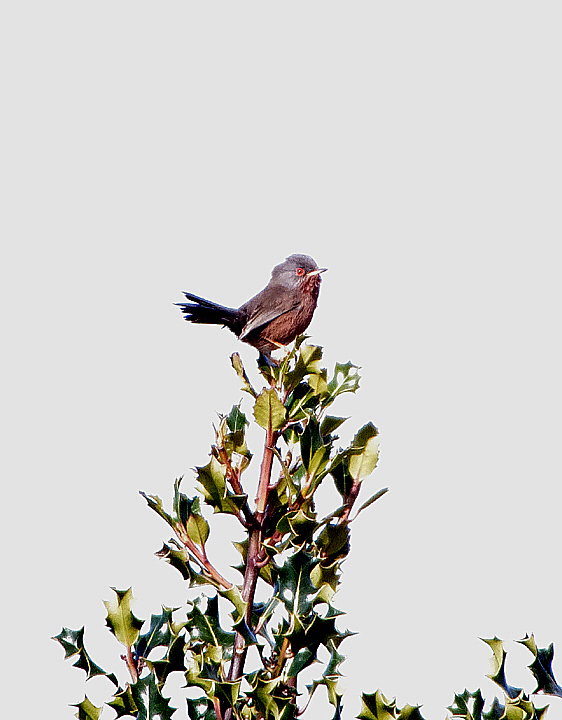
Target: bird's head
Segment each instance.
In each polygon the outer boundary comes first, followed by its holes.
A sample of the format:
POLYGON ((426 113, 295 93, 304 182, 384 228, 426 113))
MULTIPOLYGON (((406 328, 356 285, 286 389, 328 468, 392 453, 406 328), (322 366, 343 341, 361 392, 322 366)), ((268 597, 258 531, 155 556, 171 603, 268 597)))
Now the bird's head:
POLYGON ((317 288, 321 281, 320 274, 326 271, 328 268, 318 268, 317 264, 310 256, 299 254, 293 254, 280 264, 273 269, 271 282, 277 285, 281 285, 288 288, 303 290, 317 288))

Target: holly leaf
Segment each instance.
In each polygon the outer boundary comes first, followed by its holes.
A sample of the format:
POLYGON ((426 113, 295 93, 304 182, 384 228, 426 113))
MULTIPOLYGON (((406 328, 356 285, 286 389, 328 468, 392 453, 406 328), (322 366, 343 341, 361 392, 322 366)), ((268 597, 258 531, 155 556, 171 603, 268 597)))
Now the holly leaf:
POLYGON ((134 701, 130 685, 127 685, 126 689, 120 691, 114 695, 114 700, 107 704, 115 710, 117 714, 116 717, 120 718, 124 716, 136 716, 138 709, 134 701))
POLYGON ((322 558, 329 558, 333 560, 337 558, 345 557, 349 552, 349 546, 350 532, 347 524, 337 525, 327 524, 322 531, 316 542, 321 551, 322 558))
POLYGON ((331 443, 324 438, 321 433, 319 424, 315 417, 311 417, 300 437, 301 455, 303 464, 309 475, 321 475, 328 461, 331 447, 331 443))
MULTIPOLYGON (((506 704, 502 705, 495 697, 489 712, 485 713, 481 716, 483 720, 541 720, 544 716, 548 707, 540 708, 536 708, 531 700, 522 692, 518 697, 513 699, 506 697, 506 704)), ((454 717, 468 718, 466 720, 472 720, 472 716, 459 715, 454 717)))
POLYGON ((333 477, 336 488, 345 501, 348 496, 353 485, 353 479, 349 470, 349 462, 348 451, 343 451, 336 456, 329 467, 329 472, 333 477))
POLYGON ((554 655, 554 647, 552 643, 548 648, 539 649, 536 644, 533 635, 529 636, 527 636, 518 642, 526 647, 535 656, 535 660, 528 666, 537 681, 537 687, 533 693, 543 693, 552 695, 562 697, 562 688, 557 682, 555 678, 551 667, 554 655))
POLYGON ((329 436, 343 424, 348 418, 326 415, 321 424, 320 429, 320 433, 324 436, 329 436))
POLYGON ((346 392, 350 392, 355 393, 359 386, 360 377, 358 373, 359 367, 349 362, 344 364, 336 363, 332 380, 328 384, 328 390, 330 394, 329 402, 323 404, 327 405, 332 402, 339 395, 346 392))
POLYGON ((299 552, 287 558, 282 566, 275 569, 275 576, 277 580, 277 590, 276 595, 289 611, 298 617, 308 614, 312 608, 316 589, 311 580, 311 574, 315 561, 303 552, 299 552))
POLYGON ((378 429, 372 423, 368 423, 359 430, 354 439, 350 449, 351 453, 349 459, 349 473, 355 481, 361 481, 372 473, 378 461, 379 453, 378 429))
POLYGON ((147 661, 148 666, 152 669, 157 679, 157 686, 160 691, 163 687, 168 676, 174 671, 185 672, 185 660, 186 640, 184 635, 172 637, 164 658, 156 661, 147 661))
POLYGON ((389 488, 383 488, 378 491, 360 506, 355 515, 355 519, 359 514, 361 512, 368 507, 385 494, 389 491, 389 488))
POLYGON ((454 701, 452 705, 447 708, 452 714, 452 718, 462 718, 465 720, 483 720, 482 712, 484 705, 484 700, 479 689, 474 693, 469 693, 468 689, 461 694, 455 694, 454 701))
MULTIPOLYGON (((149 495, 142 491, 138 491, 140 495, 145 498, 150 508, 154 510, 157 514, 165 520, 168 525, 174 528, 174 519, 164 510, 161 498, 155 495, 149 495)), ((179 480, 175 480, 177 484, 180 480, 181 481, 181 477, 179 480)))
POLYGON ((188 716, 190 720, 216 720, 216 715, 212 701, 205 696, 197 698, 186 698, 188 710, 188 716))
POLYGON ((194 643, 208 645, 222 649, 222 658, 227 659, 231 659, 235 634, 224 630, 220 624, 219 615, 218 596, 215 595, 207 600, 207 607, 203 613, 198 606, 199 602, 197 598, 193 604, 192 610, 188 614, 186 628, 189 633, 192 645, 194 643))
POLYGON ((287 391, 291 391, 308 375, 322 373, 319 363, 322 358, 322 348, 319 346, 302 344, 293 370, 287 373, 284 379, 284 385, 287 391))
POLYGON ((138 680, 135 684, 131 685, 131 692, 133 700, 138 709, 136 717, 137 720, 171 720, 173 712, 176 710, 170 706, 169 699, 163 697, 158 689, 154 675, 151 673, 145 677, 138 680))
POLYGON ((278 430, 283 427, 285 422, 286 410, 277 393, 274 388, 267 388, 257 397, 254 409, 254 416, 257 422, 262 428, 266 429, 278 430))
POLYGON ((102 711, 102 707, 97 707, 92 704, 87 697, 79 704, 72 706, 78 708, 78 712, 74 716, 80 720, 98 720, 102 711))
POLYGON ((191 540, 197 545, 203 547, 209 535, 209 525, 202 515, 191 513, 189 516, 185 524, 186 530, 191 540))
POLYGON ((239 353, 235 353, 230 357, 232 366, 239 377, 242 381, 242 387, 241 389, 256 398, 257 394, 250 382, 247 375, 242 363, 239 353))
POLYGON ((284 692, 285 688, 281 677, 270 679, 263 678, 258 674, 254 674, 251 679, 252 691, 248 694, 252 699, 258 712, 257 717, 279 720, 284 709, 292 700, 291 696, 284 692))
POLYGON ((235 495, 228 490, 226 483, 226 468, 218 462, 215 457, 211 457, 210 462, 204 467, 195 467, 198 475, 197 479, 204 496, 205 502, 213 507, 215 512, 238 515, 242 506, 243 506, 247 499, 247 495, 235 495))
POLYGON ((60 634, 52 638, 60 643, 65 651, 65 659, 76 656, 73 666, 85 671, 87 680, 98 675, 105 675, 116 686, 118 686, 118 681, 114 674, 107 674, 101 667, 94 663, 85 649, 83 640, 84 632, 84 626, 80 630, 74 631, 68 628, 63 628, 60 634))
POLYGON ((242 597, 240 588, 233 584, 228 590, 221 587, 217 588, 217 592, 223 597, 224 597, 230 601, 235 608, 231 614, 233 618, 234 622, 239 622, 245 614, 247 606, 247 602, 244 601, 242 597))
POLYGON ((193 567, 190 561, 190 557, 188 551, 183 547, 178 546, 173 538, 168 546, 165 542, 161 549, 155 555, 167 561, 173 567, 177 569, 185 580, 189 582, 189 587, 210 584, 208 579, 200 572, 193 567))
POLYGON ((128 648, 132 647, 137 640, 139 633, 144 621, 135 617, 131 611, 132 589, 122 591, 112 588, 117 597, 109 601, 103 601, 107 611, 106 623, 119 642, 128 648))
POLYGON ((149 629, 145 634, 141 635, 136 646, 137 653, 146 658, 154 648, 161 646, 167 647, 170 643, 172 635, 170 630, 173 625, 172 614, 174 609, 162 606, 162 613, 158 615, 152 614, 149 629))
POLYGON ((378 689, 374 694, 362 694, 362 704, 361 713, 356 717, 360 720, 424 720, 417 706, 406 705, 403 709, 398 709, 396 705, 396 701, 389 702, 378 689))
POLYGON ((495 637, 491 639, 483 639, 481 640, 491 647, 493 653, 492 664, 492 673, 486 676, 499 685, 508 697, 512 699, 516 698, 522 693, 522 688, 518 688, 508 685, 505 676, 505 663, 507 654, 503 646, 503 642, 499 638, 495 637))

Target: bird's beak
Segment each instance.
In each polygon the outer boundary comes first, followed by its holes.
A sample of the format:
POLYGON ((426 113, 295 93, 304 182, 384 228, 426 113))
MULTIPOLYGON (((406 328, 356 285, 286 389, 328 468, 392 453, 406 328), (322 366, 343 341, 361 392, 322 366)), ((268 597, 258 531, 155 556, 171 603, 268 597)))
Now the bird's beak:
POLYGON ((310 277, 318 275, 328 270, 328 268, 321 268, 314 270, 307 273, 307 277, 310 277))

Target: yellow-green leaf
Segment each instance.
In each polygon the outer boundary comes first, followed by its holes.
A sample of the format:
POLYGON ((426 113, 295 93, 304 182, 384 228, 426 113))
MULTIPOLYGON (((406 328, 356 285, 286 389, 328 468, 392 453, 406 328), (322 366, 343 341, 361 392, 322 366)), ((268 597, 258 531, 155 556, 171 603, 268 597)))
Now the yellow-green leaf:
POLYGON ((120 643, 129 648, 135 643, 138 638, 139 632, 143 624, 143 621, 135 617, 131 610, 131 602, 133 598, 131 588, 125 591, 120 591, 112 587, 116 595, 115 599, 108 601, 103 601, 108 613, 106 618, 106 622, 120 643))
POLYGON ((254 409, 254 415, 257 422, 261 427, 267 430, 270 426, 272 430, 277 430, 284 426, 286 412, 285 408, 278 396, 274 388, 263 389, 261 394, 257 397, 254 409))
POLYGON ((201 515, 195 514, 190 514, 186 523, 186 530, 191 540, 196 544, 203 547, 209 535, 209 526, 206 520, 201 515))

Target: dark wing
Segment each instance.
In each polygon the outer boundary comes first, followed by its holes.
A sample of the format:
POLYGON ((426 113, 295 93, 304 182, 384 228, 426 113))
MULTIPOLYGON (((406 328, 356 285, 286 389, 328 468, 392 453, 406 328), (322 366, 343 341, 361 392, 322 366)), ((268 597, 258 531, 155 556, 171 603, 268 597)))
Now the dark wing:
POLYGON ((263 327, 282 315, 297 308, 299 304, 298 298, 294 296, 290 296, 285 293, 279 293, 279 288, 268 286, 263 291, 243 305, 239 310, 246 313, 248 321, 244 326, 239 336, 239 340, 246 340, 250 334, 258 334, 263 327))

